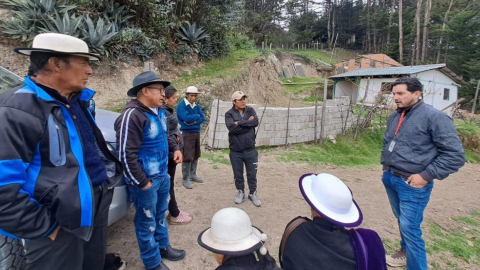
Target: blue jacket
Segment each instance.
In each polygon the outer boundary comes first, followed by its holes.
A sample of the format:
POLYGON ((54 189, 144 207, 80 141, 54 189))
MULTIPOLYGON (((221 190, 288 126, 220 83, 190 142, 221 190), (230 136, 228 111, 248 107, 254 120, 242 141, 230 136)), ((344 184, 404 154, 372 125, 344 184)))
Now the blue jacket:
MULTIPOLYGON (((94 206, 91 182, 84 166, 82 141, 68 106, 54 99, 27 77, 24 81, 25 84, 10 90, 0 95, 0 139, 2 146, 0 158, 0 233, 15 238, 34 239, 48 236, 57 225, 84 240, 90 239, 94 217, 94 206)), ((122 179, 121 164, 108 149, 101 132, 95 124, 92 113, 86 108, 95 91, 85 89, 79 93, 81 106, 86 114, 94 132, 97 143, 104 157, 116 164, 116 174, 107 182, 112 186, 122 179)))
POLYGON ((390 167, 394 171, 404 174, 420 174, 425 180, 430 181, 437 179, 441 180, 447 177, 452 173, 457 172, 464 164, 466 160, 463 147, 455 129, 452 119, 444 113, 435 109, 421 100, 406 113, 398 135, 395 145, 392 151, 388 151, 393 139, 403 109, 398 109, 391 114, 387 121, 387 128, 383 138, 383 148, 381 158, 381 163, 386 166, 390 167))
POLYGON ((121 114, 117 119, 115 123, 119 160, 123 163, 125 174, 128 184, 132 184, 141 188, 147 184, 152 178, 165 176, 167 173, 167 166, 169 154, 169 148, 174 148, 179 149, 177 140, 173 134, 168 134, 166 114, 163 109, 158 109, 158 115, 139 101, 134 99, 127 103, 121 114))
POLYGON ((205 122, 205 116, 197 102, 196 105, 193 109, 187 105, 185 99, 177 105, 177 115, 178 121, 180 125, 180 130, 183 132, 188 132, 199 133, 201 129, 201 124, 205 122))

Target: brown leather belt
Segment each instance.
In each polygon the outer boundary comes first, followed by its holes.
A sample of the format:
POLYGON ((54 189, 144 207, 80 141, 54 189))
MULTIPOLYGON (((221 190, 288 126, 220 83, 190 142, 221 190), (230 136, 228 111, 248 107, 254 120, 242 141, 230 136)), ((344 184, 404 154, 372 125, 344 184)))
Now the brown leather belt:
POLYGON ((404 178, 406 181, 410 176, 405 175, 395 172, 393 172, 391 171, 393 175, 397 177, 404 178))

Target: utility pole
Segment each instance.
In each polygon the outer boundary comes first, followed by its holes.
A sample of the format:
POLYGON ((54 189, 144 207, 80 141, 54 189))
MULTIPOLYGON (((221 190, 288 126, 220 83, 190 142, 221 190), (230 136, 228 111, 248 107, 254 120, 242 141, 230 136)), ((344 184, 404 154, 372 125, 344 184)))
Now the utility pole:
POLYGON ((480 80, 479 78, 477 85, 475 96, 473 102, 473 104, 471 112, 473 115, 475 112, 476 102, 477 100, 480 87, 480 80))

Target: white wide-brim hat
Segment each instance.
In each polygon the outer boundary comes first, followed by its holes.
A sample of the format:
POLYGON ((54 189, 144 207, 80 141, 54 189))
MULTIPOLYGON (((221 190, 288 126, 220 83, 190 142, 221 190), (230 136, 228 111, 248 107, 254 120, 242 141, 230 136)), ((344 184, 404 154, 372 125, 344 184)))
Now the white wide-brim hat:
POLYGON ((262 247, 263 243, 266 239, 266 235, 259 229, 251 225, 250 219, 247 213, 238 208, 231 207, 219 210, 213 217, 211 222, 211 226, 199 234, 198 239, 199 245, 214 253, 227 255, 230 256, 240 256, 252 253, 262 247))
POLYGON ((20 54, 25 55, 29 55, 33 52, 40 52, 55 53, 73 55, 87 58, 90 60, 101 60, 101 57, 98 55, 90 53, 88 46, 84 41, 78 38, 69 35, 54 33, 43 33, 35 36, 31 48, 15 48, 14 51, 20 54))
POLYGON ((299 180, 299 184, 302 195, 312 208, 324 218, 335 224, 345 227, 357 227, 362 223, 363 217, 362 213, 356 202, 354 201, 350 190, 340 179, 333 175, 324 173, 316 175, 314 174, 307 174, 302 176, 299 180))
POLYGON ((185 92, 185 94, 201 94, 204 92, 199 91, 197 87, 193 86, 189 86, 189 88, 188 86, 185 92))

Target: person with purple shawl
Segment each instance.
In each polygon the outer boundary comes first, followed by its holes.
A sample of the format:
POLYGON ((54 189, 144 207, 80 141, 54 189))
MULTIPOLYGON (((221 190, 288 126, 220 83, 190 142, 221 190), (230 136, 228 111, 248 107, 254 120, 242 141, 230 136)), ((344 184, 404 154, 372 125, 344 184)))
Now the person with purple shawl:
POLYGON ((344 227, 357 227, 362 223, 363 215, 358 205, 354 200, 350 189, 338 178, 330 174, 323 173, 318 175, 312 174, 305 174, 299 180, 300 191, 307 202, 311 207, 312 219, 304 217, 298 217, 292 220, 287 226, 280 245, 279 256, 281 267, 285 270, 335 269, 350 270, 386 270, 385 250, 378 234, 372 230, 366 229, 348 229, 344 227))

